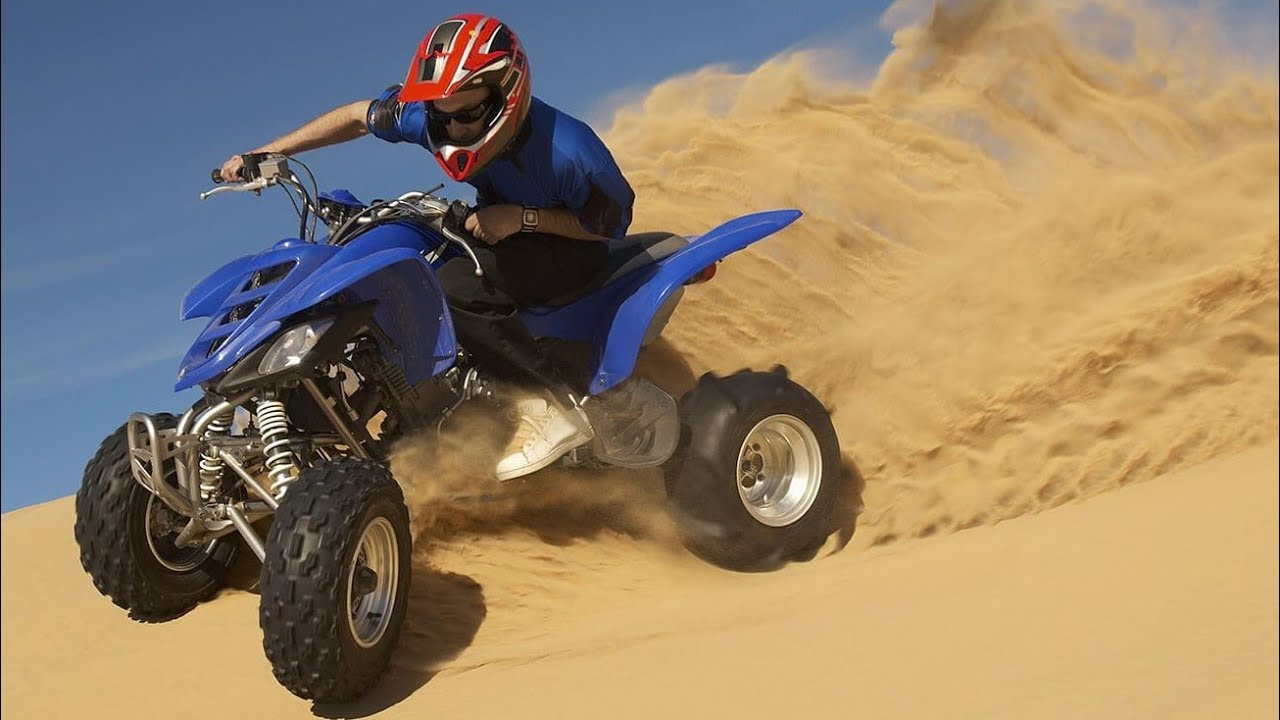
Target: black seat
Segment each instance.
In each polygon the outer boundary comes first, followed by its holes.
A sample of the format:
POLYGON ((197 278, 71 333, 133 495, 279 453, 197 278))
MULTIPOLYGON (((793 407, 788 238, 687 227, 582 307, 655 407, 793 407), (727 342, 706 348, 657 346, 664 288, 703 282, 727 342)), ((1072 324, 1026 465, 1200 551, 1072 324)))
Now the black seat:
POLYGON ((629 235, 619 240, 610 240, 608 256, 601 270, 582 287, 545 303, 547 306, 556 307, 567 305, 633 272, 669 256, 686 246, 689 240, 681 236, 664 232, 651 232, 629 235))

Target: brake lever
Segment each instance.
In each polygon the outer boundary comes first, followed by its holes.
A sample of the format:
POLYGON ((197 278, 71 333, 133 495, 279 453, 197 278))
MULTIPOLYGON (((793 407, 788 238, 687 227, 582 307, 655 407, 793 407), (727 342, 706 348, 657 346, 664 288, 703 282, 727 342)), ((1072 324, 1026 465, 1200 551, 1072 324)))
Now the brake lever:
POLYGON ((445 223, 441 223, 441 230, 447 239, 463 248, 463 249, 472 260, 475 265, 474 273, 476 277, 483 277, 484 273, 479 260, 469 242, 456 233, 451 230, 445 223))
POLYGON ((271 183, 267 180, 263 178, 259 178, 245 183, 235 184, 223 185, 201 193, 200 192, 199 197, 202 201, 219 193, 232 192, 259 191, 269 186, 271 183))
POLYGON ((463 228, 470 209, 463 201, 455 201, 450 203, 440 220, 440 228, 447 239, 463 248, 475 265, 475 277, 483 277, 484 273, 479 260, 469 242, 461 234, 453 229, 454 227, 463 228))

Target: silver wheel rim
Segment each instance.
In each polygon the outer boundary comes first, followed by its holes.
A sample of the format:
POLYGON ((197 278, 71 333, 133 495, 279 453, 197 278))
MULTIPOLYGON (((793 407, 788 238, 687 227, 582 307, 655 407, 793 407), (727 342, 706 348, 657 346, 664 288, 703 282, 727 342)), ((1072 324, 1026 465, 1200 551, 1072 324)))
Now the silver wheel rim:
POLYGON ((394 529, 386 517, 378 517, 365 527, 348 572, 347 583, 347 615, 350 629, 355 642, 362 647, 370 648, 379 642, 390 623, 398 585, 399 557, 400 550, 394 529))
POLYGON ((173 542, 181 528, 172 528, 173 518, 180 518, 183 525, 187 519, 172 510, 155 495, 150 495, 145 514, 144 531, 152 556, 165 568, 176 573, 185 573, 196 569, 209 557, 217 543, 217 539, 212 540, 203 547, 179 547, 173 542))
POLYGON ((815 435, 806 423, 791 415, 777 414, 761 420, 748 434, 741 447, 736 468, 737 487, 741 502, 754 519, 767 526, 782 527, 798 521, 810 510, 819 492, 822 475, 821 448, 815 435))

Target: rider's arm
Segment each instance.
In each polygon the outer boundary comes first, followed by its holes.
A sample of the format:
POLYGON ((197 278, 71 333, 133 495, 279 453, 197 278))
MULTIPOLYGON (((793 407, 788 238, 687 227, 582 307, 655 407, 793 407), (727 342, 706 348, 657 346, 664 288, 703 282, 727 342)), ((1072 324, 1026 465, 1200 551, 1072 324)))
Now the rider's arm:
MULTIPOLYGON (((568 218, 552 219, 554 223, 574 221, 580 232, 592 237, 622 238, 631 222, 634 193, 604 143, 585 124, 577 123, 566 128, 574 131, 553 158, 562 201, 567 209, 568 218)), ((568 237, 581 237, 581 234, 573 234, 568 237)), ((547 232, 559 232, 548 228, 547 232)))
POLYGON ((536 231, 573 239, 606 241, 610 238, 588 231, 584 227, 574 212, 566 208, 541 208, 539 212, 539 219, 536 231))
MULTIPOLYGON (((591 241, 603 241, 623 237, 631 221, 634 194, 605 146, 586 124, 566 125, 565 143, 557 144, 551 156, 551 165, 560 207, 540 207, 536 231, 562 237, 591 241)), ((518 232, 522 226, 522 206, 514 204, 494 204, 488 184, 482 180, 477 183, 477 216, 470 219, 467 229, 485 242, 496 242, 518 232)))
POLYGON ((291 132, 263 145, 251 152, 273 152, 290 155, 355 139, 367 135, 366 112, 371 101, 361 100, 336 108, 317 117, 291 132))
MULTIPOLYGON (((522 228, 523 207, 516 204, 505 203, 480 207, 467 217, 464 225, 465 229, 481 241, 492 244, 519 234, 522 228)), ((573 212, 565 208, 538 208, 539 220, 535 230, 540 233, 546 233, 567 238, 592 241, 605 241, 609 239, 584 229, 573 212)))
POLYGON ((406 103, 399 100, 400 84, 387 87, 377 98, 367 104, 367 111, 365 117, 366 130, 378 138, 392 143, 411 142, 427 147, 427 126, 424 102, 412 102, 406 103))
MULTIPOLYGON (((312 120, 293 131, 253 150, 249 153, 273 152, 290 155, 351 140, 369 133, 366 123, 366 111, 370 105, 369 101, 358 101, 334 109, 312 120)), ((228 180, 237 178, 244 162, 240 155, 234 155, 223 163, 220 169, 220 175, 228 180)))

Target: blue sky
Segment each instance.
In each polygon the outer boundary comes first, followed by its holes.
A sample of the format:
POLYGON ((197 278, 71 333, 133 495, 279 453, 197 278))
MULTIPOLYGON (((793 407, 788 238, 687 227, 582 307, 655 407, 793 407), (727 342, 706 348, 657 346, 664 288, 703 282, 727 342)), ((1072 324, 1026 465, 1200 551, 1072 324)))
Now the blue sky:
MULTIPOLYGON (((196 396, 172 393, 178 362, 201 322, 180 323, 176 312, 182 295, 202 277, 232 257, 257 251, 296 230, 292 209, 278 192, 198 200, 211 170, 229 155, 256 146, 339 104, 370 96, 402 79, 415 46, 431 24, 460 11, 493 13, 514 27, 529 50, 536 95, 570 113, 600 122, 610 102, 668 77, 719 62, 745 69, 786 49, 818 41, 855 43, 871 64, 888 51, 888 37, 875 27, 886 2, 740 0, 705 2, 658 0, 625 4, 560 0, 537 2, 154 2, 143 0, 107 3, 60 0, 3 3, 3 137, 0 230, 2 266, 2 503, 4 511, 74 493, 84 466, 101 440, 135 410, 181 412, 196 396)), ((428 154, 415 147, 365 139, 304 155, 325 189, 344 185, 366 200, 433 185, 445 179, 428 154)))
MULTIPOLYGON (((577 0, 442 2, 217 2, 42 0, 6 0, 2 7, 3 135, 0 230, 2 292, 0 497, 4 511, 74 493, 85 465, 101 440, 135 410, 182 412, 196 397, 172 392, 178 362, 201 322, 179 323, 176 311, 183 294, 203 276, 233 257, 261 250, 297 229, 292 209, 278 192, 198 200, 212 169, 231 154, 252 148, 337 105, 371 96, 403 78, 413 49, 430 26, 454 12, 494 13, 515 28, 529 50, 536 95, 604 130, 610 105, 666 78, 714 63, 746 69, 787 49, 811 45, 840 46, 870 69, 890 50, 888 35, 876 26, 888 0, 652 0, 623 4, 577 0)), ((367 200, 431 186, 445 179, 428 154, 415 147, 365 139, 304 155, 324 188, 346 187, 367 200)), ((1232 27, 1266 29, 1268 47, 1274 47, 1276 4, 1271 0, 1220 0, 1232 27)))

